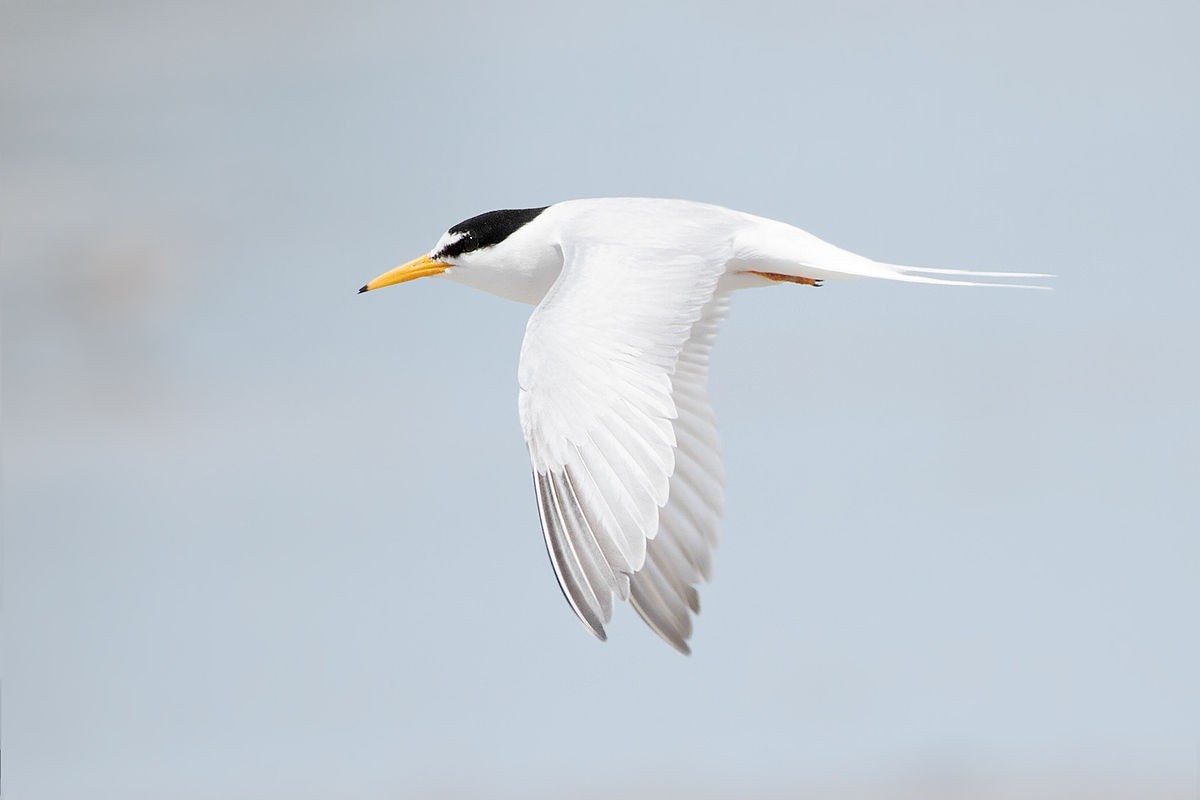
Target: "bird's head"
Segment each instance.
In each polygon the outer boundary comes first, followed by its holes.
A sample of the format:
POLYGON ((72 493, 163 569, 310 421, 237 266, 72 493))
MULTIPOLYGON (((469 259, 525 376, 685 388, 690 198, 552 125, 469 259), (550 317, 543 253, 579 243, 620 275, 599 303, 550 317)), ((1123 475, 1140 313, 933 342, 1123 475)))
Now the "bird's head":
POLYGON ((384 273, 360 288, 360 293, 423 277, 439 275, 502 296, 526 302, 538 302, 561 267, 561 256, 544 227, 531 225, 547 208, 493 210, 460 222, 444 233, 429 253, 384 273))

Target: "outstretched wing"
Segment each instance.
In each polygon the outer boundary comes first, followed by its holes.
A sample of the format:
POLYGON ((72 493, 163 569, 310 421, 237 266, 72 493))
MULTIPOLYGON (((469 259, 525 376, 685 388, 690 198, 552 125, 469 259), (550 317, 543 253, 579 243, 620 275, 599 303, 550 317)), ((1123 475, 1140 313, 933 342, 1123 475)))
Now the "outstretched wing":
POLYGON ((687 610, 698 606, 690 584, 704 574, 720 508, 720 477, 712 420, 703 391, 707 351, 726 301, 713 302, 725 262, 667 249, 658 251, 585 241, 565 248, 563 272, 529 319, 519 369, 521 422, 532 460, 538 508, 550 558, 564 595, 583 623, 601 640, 612 612, 613 595, 632 599, 642 617, 669 642, 685 652, 690 625, 687 610), (669 535, 659 544, 648 545, 661 531, 669 535))

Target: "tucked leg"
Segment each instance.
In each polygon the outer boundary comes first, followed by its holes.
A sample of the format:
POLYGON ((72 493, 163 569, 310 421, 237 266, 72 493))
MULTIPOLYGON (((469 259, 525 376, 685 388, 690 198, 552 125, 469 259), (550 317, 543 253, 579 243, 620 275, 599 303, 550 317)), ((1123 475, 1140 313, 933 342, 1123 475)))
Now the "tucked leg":
POLYGON ((787 282, 812 286, 821 286, 824 281, 805 277, 789 275, 777 273, 748 270, 752 274, 757 275, 770 280, 780 282, 787 282))

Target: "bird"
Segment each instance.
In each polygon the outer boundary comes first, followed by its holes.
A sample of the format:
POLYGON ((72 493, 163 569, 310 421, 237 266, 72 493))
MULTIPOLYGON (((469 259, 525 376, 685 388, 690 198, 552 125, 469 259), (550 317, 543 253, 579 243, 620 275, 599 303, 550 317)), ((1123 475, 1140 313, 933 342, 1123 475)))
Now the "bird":
POLYGON ((787 223, 706 203, 658 198, 572 199, 543 207, 494 210, 450 226, 428 253, 380 275, 358 289, 361 293, 423 277, 438 277, 534 306, 526 327, 518 368, 518 411, 532 466, 537 513, 554 574, 570 608, 587 629, 603 642, 616 599, 627 601, 654 632, 686 656, 699 605, 698 585, 709 579, 724 506, 724 478, 715 418, 707 393, 710 350, 736 290, 787 283, 815 287, 838 279, 871 278, 926 284, 1048 288, 1037 284, 988 282, 979 278, 1047 278, 1046 274, 922 268, 883 263, 849 252, 787 223))

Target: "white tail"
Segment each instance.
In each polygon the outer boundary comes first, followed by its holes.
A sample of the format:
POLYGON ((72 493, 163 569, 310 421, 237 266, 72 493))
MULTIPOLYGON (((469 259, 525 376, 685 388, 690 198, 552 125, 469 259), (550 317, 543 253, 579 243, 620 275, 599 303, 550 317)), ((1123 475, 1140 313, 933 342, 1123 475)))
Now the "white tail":
POLYGON ((738 259, 745 269, 820 280, 833 280, 865 277, 916 283, 942 285, 1001 287, 1046 290, 1052 288, 1046 285, 970 280, 974 278, 1048 279, 1056 276, 1043 273, 980 271, 918 267, 879 262, 838 247, 794 226, 772 220, 749 217, 755 223, 740 234, 737 241, 738 259), (934 276, 957 276, 952 278, 934 276))
POLYGON ((876 275, 871 277, 883 277, 888 279, 926 284, 968 286, 999 287, 1046 290, 1052 290, 1050 286, 1035 284, 990 282, 969 280, 961 280, 927 277, 931 275, 942 275, 963 276, 969 278, 1002 278, 1025 279, 1033 278, 1048 279, 1057 277, 1053 274, 993 271, 979 271, 948 269, 939 269, 875 263, 893 273, 889 275, 876 275))

